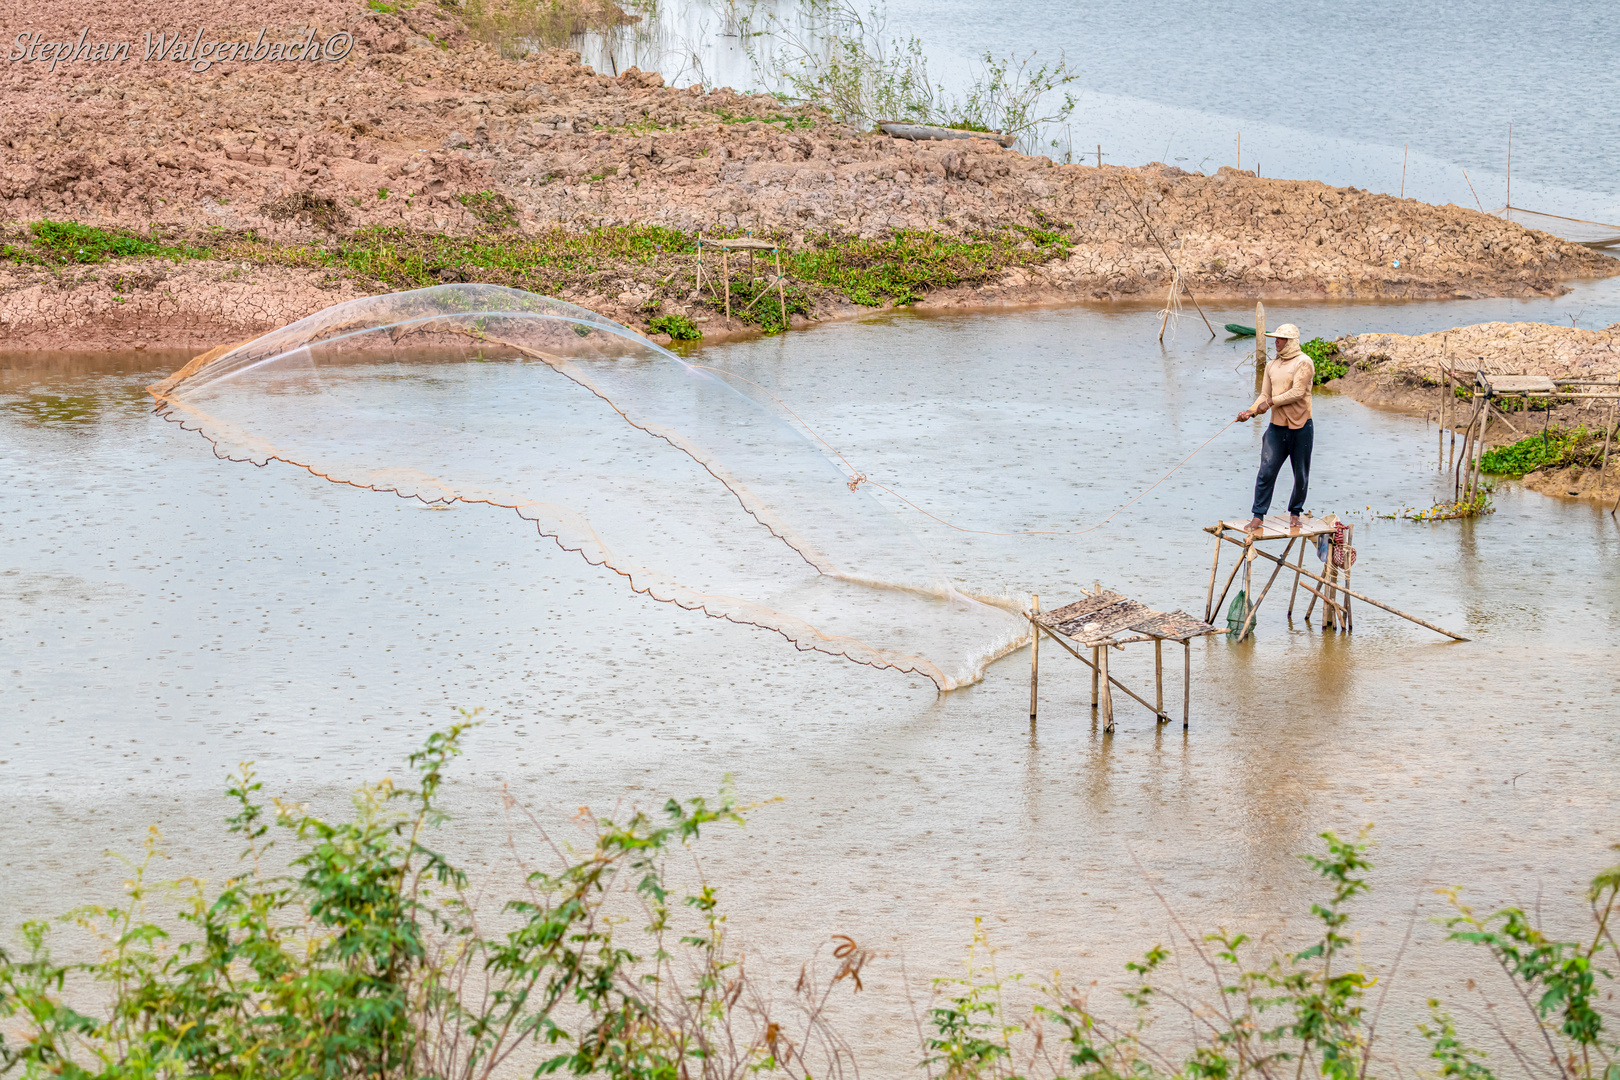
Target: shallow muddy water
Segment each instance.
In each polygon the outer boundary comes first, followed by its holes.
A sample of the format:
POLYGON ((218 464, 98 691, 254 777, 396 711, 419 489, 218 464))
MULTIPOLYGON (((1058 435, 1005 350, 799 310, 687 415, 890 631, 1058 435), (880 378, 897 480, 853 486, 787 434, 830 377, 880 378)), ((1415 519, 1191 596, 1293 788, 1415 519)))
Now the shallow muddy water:
MULTIPOLYGON (((116 892, 123 875, 101 852, 134 849, 149 822, 162 826, 179 871, 228 872, 236 846, 221 839, 225 771, 254 759, 268 790, 337 807, 352 784, 387 773, 458 705, 486 712, 453 776, 457 815, 444 840, 475 867, 499 865, 508 833, 498 810, 501 785, 546 817, 712 791, 729 772, 754 808, 746 833, 718 833, 701 848, 742 940, 790 983, 801 958, 833 932, 883 946, 858 1005, 855 1040, 872 1075, 907 1075, 914 1032, 900 987, 902 954, 913 989, 957 969, 977 915, 1001 949, 1000 968, 1104 979, 1171 929, 1153 886, 1187 923, 1295 932, 1317 890, 1296 858, 1320 831, 1376 823, 1375 891, 1355 909, 1369 963, 1389 960, 1418 907, 1419 921, 1390 1000, 1405 1025, 1411 1004, 1481 971, 1421 918, 1440 911, 1431 887, 1465 881, 1481 907, 1517 897, 1566 928, 1583 918, 1575 893, 1620 839, 1620 695, 1615 680, 1620 611, 1620 528, 1604 509, 1502 486, 1495 513, 1477 522, 1418 524, 1376 516, 1437 497, 1434 426, 1320 392, 1310 507, 1356 523, 1356 588, 1472 637, 1460 644, 1361 605, 1352 636, 1289 623, 1274 593, 1250 642, 1204 639, 1193 646, 1192 725, 1156 729, 1149 712, 1121 698, 1112 737, 1091 719, 1086 671, 1052 646, 1043 650, 1040 720, 1028 722, 1028 649, 994 663, 982 684, 941 696, 927 680, 794 650, 778 636, 646 601, 501 510, 440 510, 320 481, 292 468, 220 462, 200 438, 151 416, 140 388, 176 364, 140 355, 9 359, 0 378, 0 633, 7 677, 0 686, 0 911, 8 924, 116 892)), ((1152 310, 1069 308, 940 316, 890 315, 701 351, 701 359, 770 387, 865 473, 957 525, 993 531, 1085 528, 1164 473, 1248 404, 1247 343, 1209 342, 1193 316, 1161 350, 1152 310)), ((1060 605, 1098 580, 1158 607, 1202 611, 1211 542, 1199 527, 1246 511, 1260 431, 1237 424, 1107 527, 1078 537, 989 537, 956 532, 904 508, 898 511, 961 587, 1060 605)), ((1620 287, 1605 281, 1552 301, 1269 306, 1311 336, 1367 330, 1419 331, 1500 317, 1603 325, 1620 318, 1620 287)), ((1137 645, 1116 662, 1129 686, 1150 680, 1151 652, 1137 645)), ((1176 651, 1166 696, 1180 697, 1176 651)), ((1216 325, 1253 312, 1210 310, 1216 325)))

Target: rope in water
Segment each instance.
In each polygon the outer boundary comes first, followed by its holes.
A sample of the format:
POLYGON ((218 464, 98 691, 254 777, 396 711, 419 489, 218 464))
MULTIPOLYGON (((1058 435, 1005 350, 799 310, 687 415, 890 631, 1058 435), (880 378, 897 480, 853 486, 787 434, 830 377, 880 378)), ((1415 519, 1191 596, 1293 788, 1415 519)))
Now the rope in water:
POLYGON ((694 364, 694 368, 741 381, 755 388, 775 402, 842 463, 853 478, 846 485, 854 492, 864 483, 876 487, 932 520, 959 532, 995 536, 1030 536, 1039 535, 1066 536, 1081 535, 1099 529, 1160 485, 1195 456, 1239 421, 1229 421, 1151 485, 1121 505, 1096 524, 1077 530, 1024 530, 1007 532, 968 528, 957 525, 929 511, 882 483, 872 480, 853 466, 840 450, 822 437, 820 433, 774 393, 748 378, 724 369, 694 364))

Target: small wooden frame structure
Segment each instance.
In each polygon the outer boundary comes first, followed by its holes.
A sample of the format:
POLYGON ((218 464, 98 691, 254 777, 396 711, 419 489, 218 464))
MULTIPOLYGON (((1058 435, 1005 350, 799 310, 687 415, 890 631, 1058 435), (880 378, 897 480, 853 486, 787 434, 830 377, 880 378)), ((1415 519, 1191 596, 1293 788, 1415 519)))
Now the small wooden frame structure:
POLYGON ((1620 402, 1620 379, 1613 375, 1591 378, 1565 378, 1443 367, 1438 415, 1440 465, 1454 470, 1454 497, 1460 502, 1471 502, 1479 495, 1487 429, 1493 414, 1520 438, 1526 437, 1495 399, 1508 396, 1529 400, 1540 398, 1545 402, 1543 429, 1544 438, 1554 400, 1597 399, 1610 401, 1599 471, 1600 478, 1605 475, 1610 444, 1615 430, 1616 405, 1620 402), (1466 386, 1473 393, 1466 419, 1457 420, 1456 388, 1466 386), (1455 464, 1456 436, 1460 430, 1463 435, 1462 455, 1455 464), (1448 427, 1452 433, 1450 455, 1446 451, 1445 437, 1448 427))
POLYGON ((698 236, 698 269, 696 287, 701 290, 703 282, 703 255, 705 246, 720 249, 722 260, 721 274, 724 290, 724 310, 727 318, 731 318, 729 267, 729 255, 732 251, 771 252, 774 257, 775 276, 744 310, 744 314, 775 285, 778 295, 783 327, 789 325, 785 305, 784 275, 781 267, 780 246, 772 242, 748 237, 728 239, 708 239, 698 236))
POLYGON ((1039 597, 1034 597, 1029 618, 1033 630, 1030 707, 1030 719, 1035 721, 1037 713, 1039 644, 1043 633, 1092 670, 1092 710, 1101 709, 1107 732, 1114 731, 1113 686, 1153 711, 1160 724, 1171 720, 1164 707, 1162 644, 1167 640, 1184 644, 1183 728, 1188 727, 1190 710, 1190 639, 1219 632, 1217 628, 1180 611, 1168 613, 1156 611, 1123 595, 1102 589, 1099 582, 1090 596, 1043 614, 1039 609, 1039 597), (1151 704, 1109 674, 1108 651, 1133 642, 1154 641, 1155 663, 1155 704, 1151 704), (1076 646, 1091 648, 1091 660, 1086 660, 1076 646))
MULTIPOLYGON (((1347 631, 1353 630, 1351 598, 1385 610, 1451 638, 1464 642, 1467 638, 1350 589, 1350 565, 1340 568, 1330 558, 1322 576, 1304 568, 1305 551, 1317 537, 1333 532, 1340 522, 1303 516, 1300 527, 1292 529, 1286 517, 1275 515, 1263 518, 1261 530, 1246 531, 1247 521, 1222 521, 1204 530, 1216 538, 1206 603, 1206 622, 1216 617, 1240 569, 1244 575, 1245 614, 1236 639, 1241 641, 1252 632, 1260 605, 1283 570, 1293 570, 1294 578, 1288 611, 1291 618, 1299 589, 1309 592, 1313 598, 1305 614, 1307 622, 1318 599, 1324 604, 1323 628, 1334 627, 1347 631), (1223 542, 1240 546, 1244 554, 1229 573, 1218 599, 1215 590, 1223 542), (1252 564, 1259 557, 1276 564, 1257 599, 1252 592, 1252 564), (1287 540, 1280 557, 1260 548, 1261 542, 1287 540), (1296 540, 1301 544, 1297 558, 1291 565, 1288 560, 1296 540)), ((1353 540, 1353 525, 1345 524, 1347 549, 1353 540)))

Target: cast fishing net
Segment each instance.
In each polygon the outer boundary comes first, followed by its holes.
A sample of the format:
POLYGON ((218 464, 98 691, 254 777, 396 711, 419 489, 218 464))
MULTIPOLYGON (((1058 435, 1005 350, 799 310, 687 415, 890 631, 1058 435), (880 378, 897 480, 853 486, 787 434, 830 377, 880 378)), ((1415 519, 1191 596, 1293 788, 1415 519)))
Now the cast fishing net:
POLYGON ((774 630, 797 645, 873 665, 926 674, 945 690, 976 680, 988 662, 1019 644, 1028 631, 1019 615, 957 593, 900 521, 845 475, 788 419, 712 371, 697 368, 624 328, 577 306, 521 291, 486 285, 451 285, 350 301, 241 345, 205 354, 151 389, 159 414, 207 437, 220 457, 262 465, 284 461, 334 482, 434 502, 458 502, 510 508, 564 548, 619 575, 638 593, 710 615, 774 630))

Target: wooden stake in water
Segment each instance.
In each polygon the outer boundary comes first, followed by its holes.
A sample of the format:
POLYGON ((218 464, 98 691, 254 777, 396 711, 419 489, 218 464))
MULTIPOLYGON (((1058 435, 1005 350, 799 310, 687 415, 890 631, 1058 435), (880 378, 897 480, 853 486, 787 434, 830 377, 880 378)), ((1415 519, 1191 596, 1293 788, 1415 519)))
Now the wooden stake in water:
POLYGON ((1261 392, 1266 360, 1266 336, 1265 314, 1263 303, 1257 301, 1255 318, 1256 324, 1256 339, 1254 389, 1257 395, 1261 392))
POLYGON ((1508 126, 1506 193, 1506 203, 1504 209, 1504 215, 1507 220, 1511 220, 1511 165, 1512 145, 1511 122, 1508 126))
MULTIPOLYGON (((1038 658, 1041 631, 1039 624, 1032 619, 1032 646, 1030 688, 1030 705, 1029 716, 1032 723, 1037 719, 1038 658)), ((1040 611, 1038 593, 1032 596, 1032 616, 1038 616, 1040 611)))
POLYGON ((1100 170, 1102 163, 1101 146, 1099 143, 1096 148, 1097 160, 1097 165, 1100 170))

